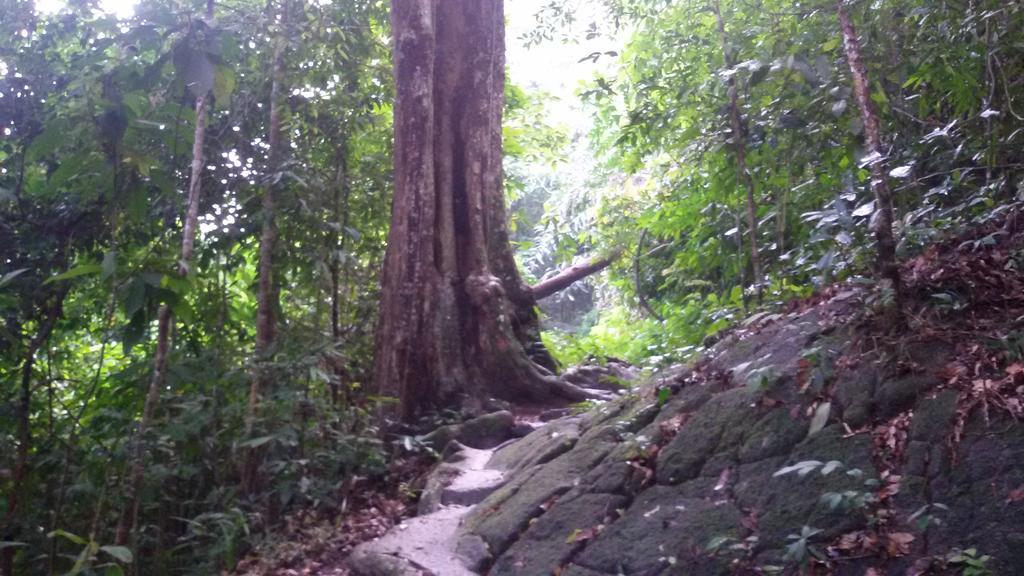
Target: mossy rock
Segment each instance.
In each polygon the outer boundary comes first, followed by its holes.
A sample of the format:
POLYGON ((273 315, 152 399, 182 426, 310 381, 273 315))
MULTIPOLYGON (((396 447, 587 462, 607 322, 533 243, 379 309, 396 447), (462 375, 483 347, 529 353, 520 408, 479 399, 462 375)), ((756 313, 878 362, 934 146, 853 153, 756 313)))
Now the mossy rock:
POLYGON ((498 470, 513 471, 522 470, 536 465, 545 463, 572 449, 580 437, 580 417, 571 417, 553 421, 540 428, 518 441, 498 450, 491 459, 489 466, 498 470))
POLYGON ((622 517, 610 525, 572 561, 576 564, 606 574, 652 574, 668 568, 674 562, 685 564, 694 557, 693 550, 703 550, 712 539, 721 536, 738 537, 742 518, 738 509, 728 503, 717 503, 702 499, 687 498, 680 495, 676 486, 654 486, 637 497, 622 517))
POLYGON ((526 471, 518 473, 510 483, 492 494, 474 509, 464 522, 465 531, 482 537, 494 554, 501 554, 515 541, 531 520, 541 515, 555 500, 579 484, 583 476, 599 464, 613 448, 613 443, 596 440, 578 444, 571 450, 544 464, 537 465, 526 471))
POLYGON ((573 497, 567 496, 556 503, 551 510, 531 523, 524 533, 517 540, 497 561, 488 574, 492 576, 532 576, 555 573, 587 540, 593 537, 593 532, 611 516, 617 515, 617 510, 626 504, 626 497, 605 494, 579 494, 573 497))
POLYGON ((939 382, 935 376, 927 373, 918 373, 904 376, 883 378, 876 390, 873 401, 877 417, 882 420, 886 420, 914 407, 919 397, 939 384, 939 382))
POLYGON ((660 451, 657 464, 658 482, 662 484, 673 484, 692 479, 698 476, 706 463, 716 452, 732 448, 739 449, 743 434, 736 435, 737 430, 742 428, 755 412, 751 406, 752 398, 746 388, 730 390, 716 395, 701 407, 683 426, 669 444, 660 451), (733 445, 723 445, 722 439, 728 429, 730 438, 735 438, 733 445))

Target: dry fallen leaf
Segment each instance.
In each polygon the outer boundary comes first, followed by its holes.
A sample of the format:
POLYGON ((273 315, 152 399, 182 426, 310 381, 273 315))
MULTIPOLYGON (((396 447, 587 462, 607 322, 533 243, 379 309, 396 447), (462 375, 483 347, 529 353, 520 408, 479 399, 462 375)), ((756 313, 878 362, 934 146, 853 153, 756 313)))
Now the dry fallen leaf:
POLYGON ((1006 499, 1006 503, 1016 503, 1024 501, 1024 485, 1016 489, 1011 491, 1006 499))
POLYGON ((915 536, 909 533, 903 532, 895 532, 887 535, 888 542, 887 549, 888 554, 893 557, 907 555, 909 552, 910 543, 915 540, 915 536))

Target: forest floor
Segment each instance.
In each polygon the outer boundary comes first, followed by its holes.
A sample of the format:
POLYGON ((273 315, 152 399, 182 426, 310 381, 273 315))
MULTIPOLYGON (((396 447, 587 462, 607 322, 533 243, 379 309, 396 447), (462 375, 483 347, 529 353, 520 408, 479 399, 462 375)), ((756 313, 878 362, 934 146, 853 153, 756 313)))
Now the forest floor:
POLYGON ((348 576, 352 573, 345 566, 345 560, 354 548, 360 544, 381 537, 405 519, 416 514, 416 495, 409 487, 425 474, 433 464, 432 459, 422 456, 412 456, 395 462, 385 478, 375 481, 362 479, 354 484, 349 491, 347 510, 339 514, 335 511, 301 510, 289 516, 285 523, 285 527, 249 556, 241 561, 232 573, 239 576, 348 576))
MULTIPOLYGON (((905 330, 882 330, 869 310, 880 304, 867 292, 847 286, 834 286, 772 314, 758 314, 723 337, 713 365, 734 361, 735 368, 719 371, 698 384, 700 374, 707 376, 700 362, 677 394, 684 407, 689 388, 707 386, 722 400, 745 386, 734 381, 750 362, 736 363, 760 339, 791 357, 794 390, 764 395, 755 407, 759 414, 779 411, 801 431, 794 441, 804 438, 810 417, 819 414, 821 405, 832 404, 832 414, 823 411, 838 445, 845 445, 838 454, 852 458, 848 442, 867 442, 866 467, 874 467, 898 492, 900 474, 908 475, 903 487, 913 486, 917 453, 931 445, 955 455, 949 471, 935 477, 956 485, 957 445, 973 441, 970 451, 965 449, 961 469, 971 472, 983 470, 985 463, 967 461, 977 453, 1008 454, 1014 443, 990 451, 970 425, 987 427, 989 419, 1006 418, 1018 423, 1024 412, 1024 228, 1012 219, 938 243, 901 266, 906 289, 905 330), (814 314, 816 334, 841 344, 843 352, 833 365, 840 378, 812 399, 806 393, 815 372, 799 349, 791 355, 777 337, 797 321, 771 317, 803 318, 814 314), (891 372, 871 388, 864 415, 855 414, 858 400, 850 394, 877 360, 891 372), (948 412, 936 438, 923 436, 924 416, 936 411, 938 399, 949 398, 948 412), (918 387, 905 398, 890 395, 912 385, 918 387), (856 335, 855 341, 839 334, 856 335)), ((334 518, 303 511, 289 519, 288 529, 260 554, 241 563, 236 573, 244 576, 350 575, 346 561, 358 545, 384 537, 385 545, 418 547, 403 531, 416 511, 415 490, 422 487, 434 461, 412 457, 398 462, 384 482, 358 485, 349 512, 334 518)), ((902 496, 892 499, 888 533, 859 528, 837 536, 827 551, 837 559, 857 551, 867 560, 909 561, 915 546, 909 528, 898 528, 902 496)), ((670 416, 671 400, 663 421, 652 422, 652 434, 665 436, 650 457, 629 462, 642 477, 636 503, 674 486, 662 477, 674 466, 669 445, 691 418, 689 411, 670 416)), ((742 483, 748 464, 737 463, 710 480, 755 500, 761 494, 742 483)), ((1024 502, 1024 488, 1012 471, 1004 474, 1009 492, 992 505, 995 509, 1024 502)), ((496 559, 498 573, 519 573, 531 560, 526 556, 509 565, 520 543, 496 559)), ((928 547, 927 535, 914 566, 946 566, 928 547)), ((749 417, 749 399, 735 406, 737 422, 749 417)), ((763 483, 777 482, 770 474, 784 461, 774 457, 763 483)), ((772 520, 769 504, 760 528, 765 538, 772 520)), ((976 511, 958 526, 963 527, 984 516, 976 511)), ((486 519, 476 518, 477 530, 486 535, 486 519)), ((509 511, 518 496, 514 491, 502 508, 509 511)), ((694 407, 694 420, 710 411, 694 407)), ((691 438, 682 453, 687 458, 694 445, 691 438)), ((536 551, 526 532, 522 544, 536 551)), ((628 514, 616 523, 625 526, 631 521, 628 514)), ((955 493, 949 493, 948 504, 956 504, 955 493)), ((730 411, 714 417, 730 418, 730 411)), ((594 558, 601 548, 592 545, 594 558)))

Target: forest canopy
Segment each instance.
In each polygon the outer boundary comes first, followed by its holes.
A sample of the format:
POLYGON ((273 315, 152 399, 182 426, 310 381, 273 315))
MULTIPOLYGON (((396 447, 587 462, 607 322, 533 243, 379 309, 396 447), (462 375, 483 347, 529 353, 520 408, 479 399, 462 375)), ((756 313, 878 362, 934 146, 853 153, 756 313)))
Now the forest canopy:
MULTIPOLYGON (((269 540, 295 509, 346 510, 356 478, 386 475, 392 450, 412 435, 382 435, 382 418, 399 400, 379 382, 381 335, 375 340, 393 199, 397 116, 391 7, 384 0, 139 1, 129 13, 114 14, 87 0, 47 8, 25 0, 2 0, 0 24, 0 554, 0 574, 208 574, 232 569, 249 549, 269 540)), ((529 378, 558 386, 558 370, 584 360, 614 357, 651 369, 690 360, 718 332, 757 310, 772 310, 841 280, 872 288, 872 306, 899 326, 901 291, 898 264, 951 234, 1008 218, 1024 201, 1024 5, 1008 1, 978 1, 550 0, 519 8, 504 34, 509 54, 559 52, 582 82, 549 86, 517 81, 514 57, 489 77, 504 88, 491 99, 488 118, 500 119, 497 154, 486 155, 500 202, 489 208, 509 233, 488 243, 497 276, 536 285, 572 265, 599 262, 608 269, 539 300, 539 325, 529 289, 520 291, 513 321, 498 313, 495 325, 520 339, 543 338, 525 351, 544 368, 529 378)), ((436 425, 467 415, 466 404, 407 411, 436 425)), ((458 84, 435 89, 457 114, 458 84)), ((954 308, 966 294, 931 295, 954 308)), ((972 241, 995 244, 1002 229, 972 241)), ((498 10, 490 41, 502 36, 498 10)))

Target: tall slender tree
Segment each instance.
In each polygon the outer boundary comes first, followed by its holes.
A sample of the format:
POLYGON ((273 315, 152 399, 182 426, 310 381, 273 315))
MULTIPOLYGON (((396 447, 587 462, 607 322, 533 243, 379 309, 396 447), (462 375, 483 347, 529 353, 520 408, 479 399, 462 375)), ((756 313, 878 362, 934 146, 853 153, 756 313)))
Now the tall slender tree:
POLYGON ((852 77, 854 95, 858 104, 864 129, 866 149, 870 162, 871 186, 875 201, 875 210, 871 223, 876 242, 876 266, 878 276, 890 284, 894 297, 892 309, 894 316, 893 320, 898 320, 902 305, 902 285, 896 257, 896 245, 893 232, 893 205, 892 194, 887 181, 887 166, 886 153, 882 145, 881 126, 877 110, 871 96, 870 81, 862 53, 860 39, 845 4, 845 0, 837 0, 837 11, 847 58, 852 77))
MULTIPOLYGON (((277 329, 277 291, 274 270, 274 252, 278 234, 276 222, 276 189, 279 185, 283 140, 281 99, 284 93, 285 53, 288 44, 289 0, 283 0, 278 19, 278 29, 272 63, 268 133, 268 149, 267 172, 263 188, 262 205, 262 224, 259 249, 259 269, 256 324, 255 367, 251 376, 247 413, 245 421, 245 437, 251 437, 259 414, 260 399, 269 382, 268 364, 274 348, 277 329)), ((257 447, 249 447, 246 452, 242 476, 242 493, 251 494, 259 487, 259 471, 262 451, 257 447)))
POLYGON ((555 377, 539 339, 534 296, 518 273, 509 241, 502 185, 501 119, 504 100, 504 20, 502 0, 392 0, 395 87, 395 185, 391 226, 383 272, 375 367, 376 389, 399 397, 401 417, 410 420, 434 407, 456 404, 479 406, 489 395, 521 400, 545 400, 557 395, 580 401, 587 394, 555 377))
MULTIPOLYGON (((115 535, 115 543, 123 546, 136 529, 139 503, 138 494, 144 480, 146 454, 144 436, 151 425, 165 381, 168 361, 171 349, 171 338, 174 327, 173 310, 166 302, 158 310, 158 327, 153 369, 143 408, 132 443, 130 469, 126 484, 126 497, 115 535)), ((189 83, 188 88, 195 97, 195 123, 193 129, 192 153, 177 272, 181 278, 188 278, 195 247, 204 162, 204 146, 210 94, 213 80, 208 83, 189 83)), ((207 0, 204 28, 212 25, 214 14, 214 0, 207 0)), ((198 53, 193 46, 188 49, 198 53)))
POLYGON ((720 1, 714 0, 712 7, 716 19, 725 67, 729 72, 726 82, 729 101, 728 105, 736 172, 738 178, 745 188, 746 212, 752 274, 758 297, 762 294, 762 265, 759 252, 756 189, 756 185, 748 169, 746 159, 746 142, 745 129, 739 97, 739 88, 735 72, 736 61, 735 50, 731 47, 726 29, 720 1))
MULTIPOLYGON (((5 513, 0 528, 7 532, 23 506, 25 483, 28 476, 30 452, 32 448, 31 411, 32 394, 35 366, 38 352, 48 341, 62 313, 63 304, 68 292, 69 286, 65 283, 52 295, 48 296, 41 305, 36 332, 28 342, 20 370, 20 381, 21 387, 17 413, 18 425, 18 444, 10 491, 7 495, 5 513)), ((14 550, 8 547, 3 549, 0 555, 0 573, 4 576, 13 576, 13 556, 14 550)))

